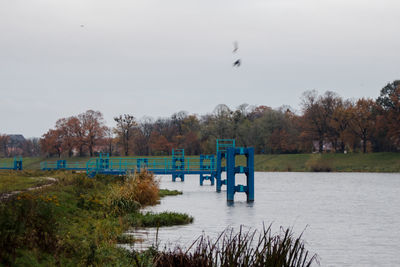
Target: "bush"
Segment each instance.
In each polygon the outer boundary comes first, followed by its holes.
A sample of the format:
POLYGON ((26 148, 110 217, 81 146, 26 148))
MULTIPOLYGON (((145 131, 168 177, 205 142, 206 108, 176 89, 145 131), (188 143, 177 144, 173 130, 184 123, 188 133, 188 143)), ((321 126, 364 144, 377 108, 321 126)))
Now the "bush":
POLYGON ((306 162, 306 166, 309 171, 318 172, 331 172, 332 170, 332 164, 327 159, 323 159, 321 155, 319 153, 318 155, 314 155, 306 162))

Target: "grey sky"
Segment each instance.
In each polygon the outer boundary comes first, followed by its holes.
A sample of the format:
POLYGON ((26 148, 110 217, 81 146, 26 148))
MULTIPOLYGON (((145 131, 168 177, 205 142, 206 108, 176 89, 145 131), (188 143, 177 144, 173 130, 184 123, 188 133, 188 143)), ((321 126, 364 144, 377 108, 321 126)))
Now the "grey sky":
POLYGON ((400 0, 394 0, 159 0, 0 0, 0 133, 21 133, 27 136, 40 136, 50 128, 58 118, 75 115, 88 109, 101 110, 110 126, 114 125, 112 118, 118 114, 129 113, 139 118, 145 115, 154 117, 167 116, 181 110, 201 114, 212 111, 217 104, 224 103, 233 108, 243 103, 276 107, 286 104, 298 109, 302 92, 313 88, 321 92, 332 90, 346 98, 375 97, 386 83, 400 78, 400 0), (236 39, 239 43, 238 56, 232 55, 233 43, 236 39), (239 57, 243 60, 241 68, 232 68, 233 61, 239 57))

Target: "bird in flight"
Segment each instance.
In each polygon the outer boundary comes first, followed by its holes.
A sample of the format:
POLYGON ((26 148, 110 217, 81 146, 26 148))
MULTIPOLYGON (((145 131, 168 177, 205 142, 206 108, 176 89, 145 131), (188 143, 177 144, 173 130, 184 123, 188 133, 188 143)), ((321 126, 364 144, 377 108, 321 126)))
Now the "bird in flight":
POLYGON ((240 59, 236 60, 233 64, 233 67, 239 67, 241 64, 241 60, 240 59))
POLYGON ((236 53, 238 49, 238 42, 236 41, 232 44, 234 45, 234 49, 233 49, 232 53, 236 53))

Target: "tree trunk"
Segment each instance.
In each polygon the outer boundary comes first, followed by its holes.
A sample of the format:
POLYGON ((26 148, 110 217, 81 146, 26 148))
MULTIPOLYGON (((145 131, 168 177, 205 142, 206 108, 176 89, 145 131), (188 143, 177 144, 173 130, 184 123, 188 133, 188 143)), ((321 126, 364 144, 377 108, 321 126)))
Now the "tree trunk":
POLYGON ((363 137, 363 153, 367 153, 366 152, 367 138, 365 137, 363 137))
POLYGON ((319 139, 319 153, 322 153, 323 151, 323 136, 320 136, 319 139))

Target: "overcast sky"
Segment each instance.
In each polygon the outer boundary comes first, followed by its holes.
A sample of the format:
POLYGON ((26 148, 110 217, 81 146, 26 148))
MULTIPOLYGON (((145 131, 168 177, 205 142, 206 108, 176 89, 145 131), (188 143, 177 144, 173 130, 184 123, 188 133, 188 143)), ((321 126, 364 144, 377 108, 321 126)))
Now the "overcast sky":
POLYGON ((233 108, 243 103, 276 107, 287 104, 298 110, 301 96, 305 90, 315 89, 322 93, 328 90, 335 91, 344 98, 377 97, 381 88, 387 83, 400 78, 400 0, 137 0, 0 0, 0 133, 22 133, 27 137, 40 136, 55 124, 58 118, 72 116, 90 109, 98 110, 103 113, 108 125, 114 126, 113 117, 125 113, 132 114, 139 119, 144 116, 165 117, 182 110, 192 113, 204 114, 213 110, 216 105, 223 103, 233 108), (239 49, 236 56, 232 52, 234 40, 239 41, 239 49), (233 69, 232 64, 239 57, 243 65, 233 69))

